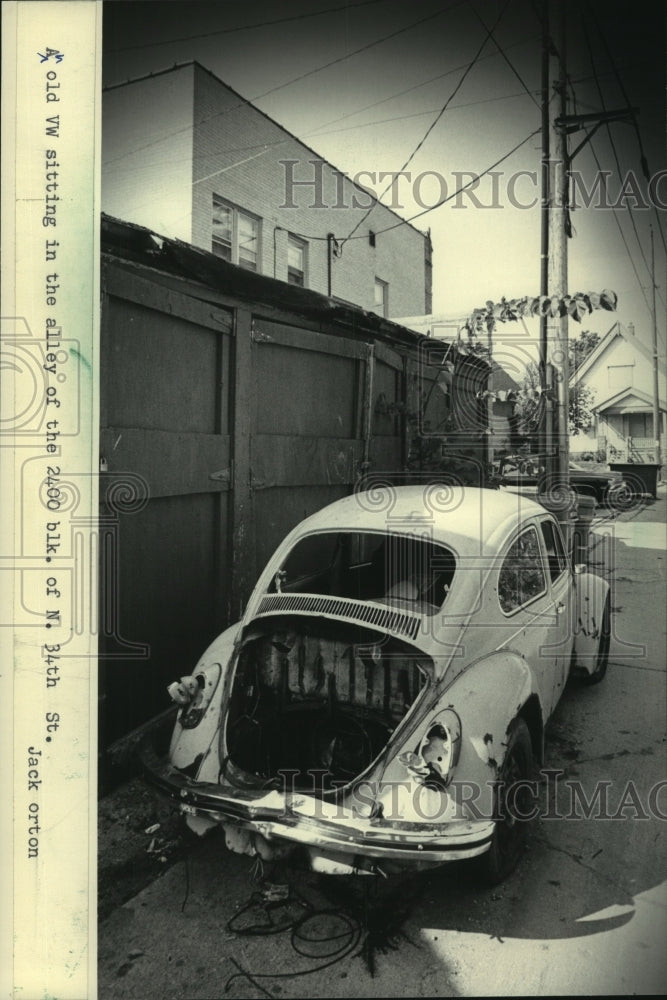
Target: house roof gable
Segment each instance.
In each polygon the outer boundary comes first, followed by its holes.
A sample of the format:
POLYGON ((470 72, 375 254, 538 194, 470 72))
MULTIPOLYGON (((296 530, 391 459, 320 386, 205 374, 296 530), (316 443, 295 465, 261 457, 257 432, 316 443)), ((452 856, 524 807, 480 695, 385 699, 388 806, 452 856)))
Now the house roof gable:
MULTIPOLYGON (((621 337, 636 352, 652 365, 653 361, 652 352, 620 322, 616 321, 577 370, 570 378, 570 384, 575 385, 585 377, 598 360, 607 350, 617 337, 621 337)), ((658 359, 658 369, 664 373, 665 369, 664 363, 658 359)))
MULTIPOLYGON (((607 399, 594 405, 592 409, 597 412, 603 412, 615 406, 618 406, 625 402, 629 402, 633 398, 648 409, 652 409, 653 401, 650 395, 635 387, 626 387, 607 399)), ((667 406, 663 400, 660 400, 660 410, 667 410, 667 406)))

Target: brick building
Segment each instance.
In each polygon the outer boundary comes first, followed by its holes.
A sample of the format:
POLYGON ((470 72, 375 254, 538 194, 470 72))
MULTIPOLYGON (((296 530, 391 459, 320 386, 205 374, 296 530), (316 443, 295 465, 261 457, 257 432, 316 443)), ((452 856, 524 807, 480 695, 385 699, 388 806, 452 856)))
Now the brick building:
POLYGON ((149 227, 167 237, 180 239, 256 272, 297 284, 388 317, 428 313, 431 309, 431 239, 398 216, 197 62, 190 62, 156 74, 105 89, 103 97, 102 208, 110 215, 149 227), (345 239, 361 220, 353 239, 345 239))

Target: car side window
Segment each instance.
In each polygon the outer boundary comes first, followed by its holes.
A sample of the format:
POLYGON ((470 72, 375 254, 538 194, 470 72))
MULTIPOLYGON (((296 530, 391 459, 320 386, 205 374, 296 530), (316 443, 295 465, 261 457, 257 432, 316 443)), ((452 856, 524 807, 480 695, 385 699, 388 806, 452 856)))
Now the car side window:
POLYGON ((551 581, 554 582, 566 568, 567 562, 559 531, 550 520, 545 520, 541 522, 541 528, 544 540, 548 558, 549 572, 551 581))
POLYGON ((519 535, 508 550, 499 573, 498 584, 498 595, 500 606, 505 613, 509 613, 528 603, 546 591, 546 582, 537 532, 534 527, 530 527, 519 535))

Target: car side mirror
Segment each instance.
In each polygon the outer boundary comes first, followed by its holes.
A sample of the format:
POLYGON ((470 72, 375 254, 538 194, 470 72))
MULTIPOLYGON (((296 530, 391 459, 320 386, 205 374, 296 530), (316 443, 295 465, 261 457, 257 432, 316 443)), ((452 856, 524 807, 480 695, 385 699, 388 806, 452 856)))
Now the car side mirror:
POLYGON ((587 571, 587 567, 585 563, 579 563, 574 565, 573 569, 575 575, 580 575, 587 571))

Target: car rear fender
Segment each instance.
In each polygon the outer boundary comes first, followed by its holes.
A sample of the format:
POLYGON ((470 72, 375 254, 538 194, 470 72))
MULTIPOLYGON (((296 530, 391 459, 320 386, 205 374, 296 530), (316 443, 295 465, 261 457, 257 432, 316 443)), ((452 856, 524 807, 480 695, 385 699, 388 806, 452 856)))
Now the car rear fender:
POLYGON ((592 672, 596 666, 600 632, 605 604, 610 594, 610 588, 607 582, 595 574, 587 572, 574 575, 575 597, 574 640, 574 662, 579 666, 592 672))
POLYGON ((194 727, 188 724, 188 705, 179 711, 172 735, 169 753, 170 763, 193 779, 217 782, 219 771, 218 742, 217 737, 221 719, 221 707, 229 681, 237 636, 241 633, 237 623, 220 634, 206 650, 199 660, 193 674, 194 678, 203 677, 206 697, 202 714, 194 727))
MULTIPOLYGON (((460 745, 458 762, 453 770, 448 790, 451 797, 460 804, 464 816, 469 818, 489 817, 493 803, 493 786, 505 755, 508 727, 517 716, 524 715, 531 731, 535 753, 539 759, 543 719, 538 697, 532 686, 531 672, 525 660, 518 653, 502 650, 491 654, 465 669, 444 691, 431 712, 427 713, 417 735, 421 737, 452 709, 460 720, 460 745)), ((406 779, 397 754, 383 774, 383 783, 406 779)), ((411 741, 404 749, 414 751, 418 741, 411 741)))

